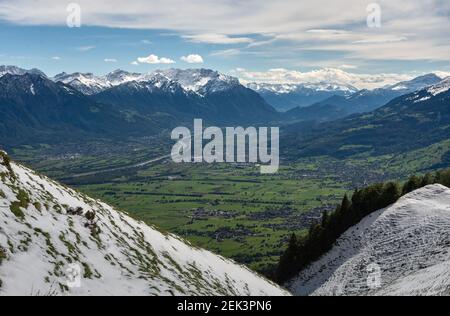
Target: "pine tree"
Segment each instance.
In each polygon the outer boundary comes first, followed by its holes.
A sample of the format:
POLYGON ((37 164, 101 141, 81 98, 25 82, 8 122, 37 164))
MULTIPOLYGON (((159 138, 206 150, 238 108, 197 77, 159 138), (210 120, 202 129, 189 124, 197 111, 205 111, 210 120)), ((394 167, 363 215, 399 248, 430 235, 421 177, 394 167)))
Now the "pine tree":
POLYGON ((427 173, 423 178, 422 180, 421 187, 424 187, 435 183, 435 178, 431 173, 427 173))
POLYGON ((298 240, 296 234, 292 234, 287 249, 282 256, 281 256, 276 275, 277 281, 284 282, 294 275, 297 270, 297 260, 296 258, 299 252, 298 245, 298 240))
POLYGON ((329 221, 330 217, 329 219, 329 213, 326 211, 324 211, 322 215, 322 219, 321 226, 325 228, 326 227, 328 226, 329 221))
POLYGON ((416 176, 412 176, 405 184, 403 188, 403 195, 407 194, 420 188, 421 187, 422 179, 416 176))
POLYGON ((388 182, 384 187, 383 193, 380 199, 380 203, 379 208, 384 208, 396 202, 401 196, 400 188, 399 188, 398 184, 393 182, 388 182))

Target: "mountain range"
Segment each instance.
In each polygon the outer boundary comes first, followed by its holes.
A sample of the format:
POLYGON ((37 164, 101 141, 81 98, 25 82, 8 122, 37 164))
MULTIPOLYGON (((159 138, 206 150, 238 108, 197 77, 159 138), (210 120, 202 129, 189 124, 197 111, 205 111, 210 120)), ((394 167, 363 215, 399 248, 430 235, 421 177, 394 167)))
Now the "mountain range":
POLYGON ((32 69, 28 70, 20 68, 16 66, 10 66, 0 65, 0 77, 1 77, 7 74, 14 75, 34 74, 43 76, 45 77, 46 75, 41 71, 37 69, 32 69))
POLYGON ((246 86, 257 92, 270 104, 275 107, 278 111, 283 112, 299 107, 299 108, 306 107, 334 96, 349 96, 358 91, 358 89, 348 84, 326 83, 314 83, 292 84, 280 84, 258 83, 251 83, 246 86))
POLYGON ((0 295, 22 295, 45 296, 68 295, 109 295, 167 296, 180 295, 197 296, 201 295, 236 296, 283 296, 289 293, 248 269, 222 257, 193 246, 176 236, 158 231, 155 227, 148 226, 107 205, 59 184, 20 165, 11 162, 4 152, 0 152, 0 219, 2 224, 0 228, 0 295))
MULTIPOLYGON (((447 138, 448 102, 445 91, 437 95, 429 95, 428 90, 448 84, 435 75, 431 74, 375 90, 362 90, 347 96, 334 95, 326 100, 307 107, 298 107, 285 113, 279 113, 257 92, 241 84, 238 79, 212 70, 202 69, 179 70, 175 69, 163 70, 145 74, 131 73, 119 70, 100 77, 90 74, 60 74, 51 79, 38 70, 26 70, 11 66, 2 66, 0 81, 0 143, 6 147, 32 143, 83 142, 89 139, 120 139, 155 135, 181 125, 190 125, 195 118, 202 118, 209 124, 218 126, 259 125, 280 124, 287 136, 282 138, 282 145, 289 148, 290 156, 325 154, 341 157, 364 152, 381 153, 414 148, 447 138), (421 95, 419 99, 411 101, 413 95, 421 95)), ((327 84, 317 83, 302 88, 335 93, 350 93, 353 88, 340 82, 327 84)), ((298 91, 296 87, 285 86, 286 91, 298 91)))
POLYGON ((259 94, 241 85, 238 80, 211 70, 173 70, 159 71, 149 74, 140 74, 116 71, 99 78, 91 74, 60 74, 51 79, 38 70, 25 70, 15 67, 2 67, 2 75, 0 79, 0 142, 5 146, 36 142, 50 142, 78 140, 89 138, 110 138, 153 135, 180 125, 191 124, 195 118, 203 118, 206 122, 220 126, 244 124, 257 124, 279 119, 278 114, 259 94))
POLYGON ((364 113, 372 111, 386 104, 390 101, 400 96, 414 92, 438 83, 443 79, 434 74, 429 74, 412 79, 414 80, 402 82, 382 88, 371 90, 361 90, 349 95, 342 95, 336 94, 306 107, 297 107, 288 111, 285 115, 288 119, 299 120, 311 120, 326 121, 339 119, 357 113, 364 113))
POLYGON ((104 103, 111 104, 123 110, 151 115, 169 114, 176 121, 185 123, 191 121, 195 118, 202 118, 208 122, 222 126, 229 124, 262 123, 278 119, 278 113, 258 94, 252 90, 242 86, 236 78, 226 76, 211 70, 200 69, 196 70, 176 70, 158 71, 148 75, 144 75, 145 79, 129 81, 106 90, 93 96, 94 99, 104 103))
POLYGON ((449 138, 448 129, 450 125, 450 76, 439 83, 415 92, 398 97, 382 107, 370 113, 358 114, 342 119, 330 122, 305 124, 299 123, 284 127, 284 147, 291 157, 296 157, 314 155, 328 155, 336 157, 346 157, 358 154, 367 153, 374 155, 407 151, 424 147, 449 138))

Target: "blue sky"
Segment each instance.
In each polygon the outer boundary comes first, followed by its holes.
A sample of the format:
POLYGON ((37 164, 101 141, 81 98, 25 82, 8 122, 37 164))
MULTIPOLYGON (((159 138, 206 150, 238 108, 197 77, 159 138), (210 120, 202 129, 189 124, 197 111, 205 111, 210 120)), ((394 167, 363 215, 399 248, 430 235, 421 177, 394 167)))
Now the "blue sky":
POLYGON ((410 75, 436 71, 450 72, 450 39, 448 32, 450 25, 450 1, 436 0, 412 0, 378 1, 381 27, 369 28, 366 19, 372 13, 366 10, 371 1, 351 0, 332 1, 328 0, 303 1, 293 0, 268 1, 260 0, 165 0, 93 1, 81 0, 77 1, 81 10, 81 28, 69 28, 66 24, 68 14, 67 5, 72 1, 56 0, 0 0, 0 64, 10 64, 28 68, 39 68, 51 75, 64 71, 69 72, 81 71, 102 74, 119 68, 131 71, 142 72, 171 67, 182 68, 210 68, 242 77, 278 80, 272 76, 281 74, 280 80, 301 78, 302 73, 324 68, 332 68, 355 74, 387 74, 410 75), (180 58, 191 55, 201 56, 202 63, 188 63, 180 58))

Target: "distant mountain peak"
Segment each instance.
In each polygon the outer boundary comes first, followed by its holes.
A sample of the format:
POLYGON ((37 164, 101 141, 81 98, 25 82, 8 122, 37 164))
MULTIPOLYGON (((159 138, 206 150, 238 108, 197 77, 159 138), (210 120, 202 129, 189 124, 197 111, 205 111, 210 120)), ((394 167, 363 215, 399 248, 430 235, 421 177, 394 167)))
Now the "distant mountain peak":
POLYGON ((434 84, 438 83, 443 79, 439 77, 435 74, 431 73, 424 75, 420 76, 408 81, 400 82, 396 84, 386 87, 386 89, 390 89, 390 90, 408 93, 423 89, 423 88, 434 85, 434 84))
POLYGON ((178 69, 158 70, 149 75, 163 75, 171 80, 179 83, 185 90, 197 93, 202 95, 215 92, 227 90, 227 89, 241 84, 237 78, 222 74, 216 71, 202 68, 203 69, 188 69, 184 70, 178 69))
POLYGON ((0 77, 1 77, 7 74, 14 75, 15 75, 36 74, 41 76, 46 77, 45 73, 35 68, 29 70, 21 68, 16 66, 4 65, 0 65, 0 77))
POLYGON ((103 76, 96 76, 90 73, 74 73, 72 74, 62 73, 54 77, 54 81, 60 81, 72 86, 85 94, 91 95, 101 92, 110 88, 131 82, 141 82, 154 83, 158 86, 163 86, 162 82, 169 80, 173 82, 177 82, 186 92, 193 92, 202 95, 219 91, 223 91, 241 84, 238 79, 230 76, 225 75, 213 70, 207 69, 189 69, 185 70, 177 69, 159 70, 149 73, 134 73, 118 69, 103 76))
POLYGON ((440 81, 440 82, 425 89, 427 93, 433 96, 437 96, 444 93, 448 92, 450 89, 450 77, 448 77, 444 79, 440 81))
POLYGON ((278 94, 287 94, 300 92, 304 92, 307 90, 311 90, 311 92, 323 91, 324 92, 341 92, 349 94, 359 91, 357 88, 349 84, 345 84, 333 82, 329 82, 321 81, 323 82, 307 83, 255 83, 255 82, 247 84, 247 87, 258 92, 270 92, 278 94))

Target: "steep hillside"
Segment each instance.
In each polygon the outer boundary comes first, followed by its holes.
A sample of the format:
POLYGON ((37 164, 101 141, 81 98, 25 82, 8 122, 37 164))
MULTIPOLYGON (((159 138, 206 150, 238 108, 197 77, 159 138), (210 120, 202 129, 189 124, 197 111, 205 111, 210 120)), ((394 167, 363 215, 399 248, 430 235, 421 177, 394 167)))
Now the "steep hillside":
POLYGON ((358 224, 347 231, 335 244, 332 250, 299 274, 288 286, 296 295, 450 295, 450 189, 441 185, 430 185, 406 195, 393 205, 370 215, 358 224))
POLYGON ((194 247, 175 236, 161 233, 156 229, 139 222, 101 202, 90 198, 52 181, 20 165, 10 163, 8 157, 0 153, 0 295, 208 295, 288 295, 290 294, 245 268, 211 253, 194 247), (80 271, 80 283, 74 276, 73 271, 80 271))

